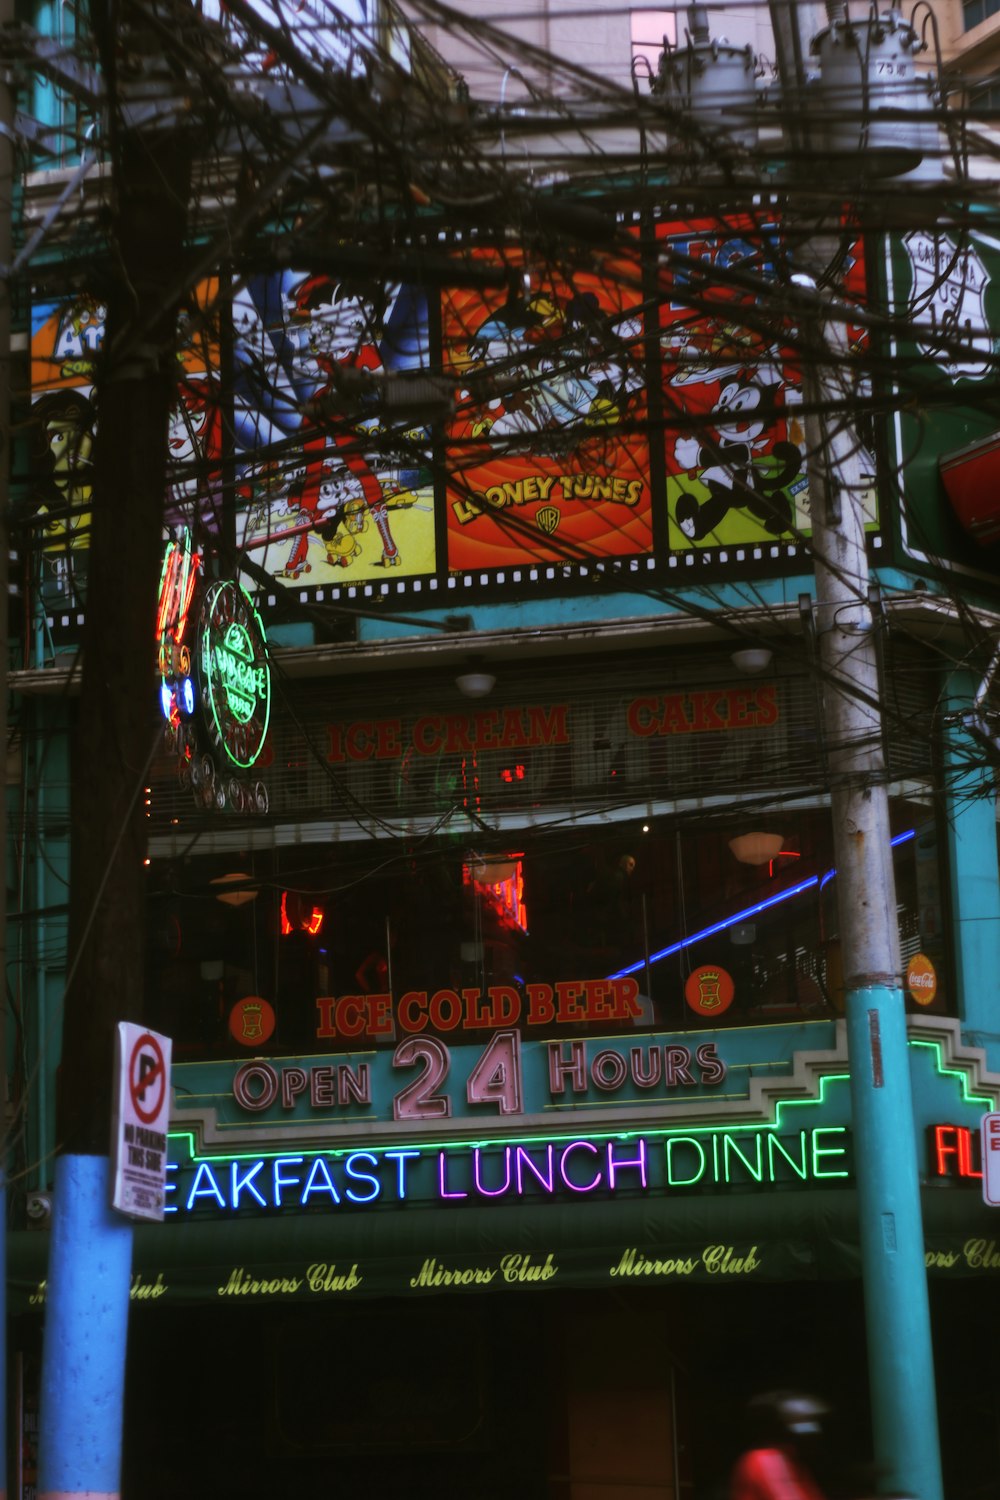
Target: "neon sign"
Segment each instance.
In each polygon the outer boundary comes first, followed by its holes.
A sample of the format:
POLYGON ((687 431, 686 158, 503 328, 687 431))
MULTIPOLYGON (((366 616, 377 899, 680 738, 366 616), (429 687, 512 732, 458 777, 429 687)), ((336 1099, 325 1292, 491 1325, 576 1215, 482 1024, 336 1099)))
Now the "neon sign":
POLYGON ((643 1014, 636 980, 614 977, 606 979, 567 980, 554 983, 527 983, 522 990, 513 985, 404 992, 395 1008, 391 994, 327 996, 317 998, 318 1023, 315 1034, 318 1039, 394 1036, 396 1028, 408 1033, 422 1033, 429 1027, 442 1032, 483 1030, 522 1023, 527 1026, 633 1024, 643 1014))
POLYGON ((212 583, 206 593, 200 614, 198 642, 198 673, 207 731, 213 744, 236 767, 246 770, 256 763, 264 747, 270 715, 270 677, 263 626, 250 600, 234 581, 212 583))
POLYGON ((200 554, 193 550, 189 531, 185 528, 179 540, 171 540, 167 547, 162 567, 156 628, 157 635, 162 643, 165 638, 180 646, 186 631, 199 569, 202 561, 200 554))
MULTIPOLYGON (((463 879, 485 898, 494 909, 502 925, 516 928, 527 934, 527 914, 523 892, 523 863, 521 855, 511 855, 501 859, 487 859, 476 864, 463 866, 463 879)), ((518 767, 522 774, 524 767, 518 767)))
POLYGON ((929 1165, 930 1175, 940 1178, 981 1181, 983 1176, 980 1161, 980 1144, 979 1133, 967 1127, 954 1124, 940 1123, 928 1127, 929 1165))
POLYGON ((190 1164, 182 1175, 178 1162, 169 1163, 166 1213, 227 1215, 322 1208, 330 1211, 410 1200, 476 1203, 681 1192, 695 1188, 739 1189, 788 1183, 844 1182, 852 1176, 846 1126, 815 1126, 785 1136, 768 1127, 719 1129, 699 1133, 661 1132, 598 1138, 583 1136, 484 1146, 473 1143, 441 1149, 417 1146, 346 1152, 204 1159, 190 1164))
POLYGON ((323 908, 316 906, 311 906, 299 893, 283 891, 280 904, 280 928, 282 936, 287 936, 300 930, 313 937, 320 932, 324 919, 323 908))
POLYGON ((241 813, 256 815, 268 812, 267 791, 262 781, 252 785, 231 772, 251 768, 261 754, 268 727, 270 694, 269 673, 264 659, 264 639, 258 616, 240 589, 233 583, 213 583, 205 595, 193 644, 189 642, 192 609, 202 563, 201 555, 194 550, 186 529, 165 548, 156 617, 161 710, 166 721, 166 747, 178 757, 181 785, 190 788, 197 804, 219 810, 228 806, 241 813), (228 778, 222 779, 211 751, 222 751, 230 764, 228 778))
POLYGON ((162 567, 156 621, 156 634, 158 646, 158 667, 161 679, 160 699, 164 716, 176 734, 182 719, 190 719, 196 709, 194 687, 191 678, 191 653, 185 639, 195 589, 202 560, 200 554, 193 549, 189 532, 185 528, 179 539, 172 539, 166 549, 162 567))
MULTIPOLYGON (((830 869, 822 877, 814 875, 774 895, 741 910, 703 929, 645 957, 612 974, 610 978, 617 978, 641 971, 649 964, 657 963, 708 938, 730 929, 752 919, 755 915, 781 904, 817 887, 821 890, 836 876, 836 869, 830 869)), ((890 841, 890 848, 895 848, 915 837, 915 830, 911 829, 893 837, 890 841)))
MULTIPOLYGON (((691 1047, 675 1042, 660 1043, 647 1040, 620 1051, 610 1040, 593 1051, 584 1040, 545 1043, 542 1052, 550 1102, 595 1091, 599 1096, 617 1093, 624 1088, 670 1093, 713 1089, 725 1081, 727 1069, 712 1041, 691 1047)), ((372 1070, 369 1062, 274 1063, 258 1058, 239 1065, 233 1078, 232 1097, 241 1111, 260 1115, 279 1103, 283 1113, 295 1112, 300 1100, 312 1110, 373 1105, 372 1070)), ((393 1120, 432 1121, 453 1118, 453 1096, 447 1085, 452 1066, 452 1051, 435 1036, 410 1036, 399 1043, 391 1056, 391 1069, 420 1068, 418 1076, 394 1093, 391 1099, 393 1120)), ((492 1107, 499 1115, 514 1116, 524 1114, 524 1072, 521 1036, 514 1030, 496 1031, 470 1067, 459 1096, 467 1105, 492 1107)))

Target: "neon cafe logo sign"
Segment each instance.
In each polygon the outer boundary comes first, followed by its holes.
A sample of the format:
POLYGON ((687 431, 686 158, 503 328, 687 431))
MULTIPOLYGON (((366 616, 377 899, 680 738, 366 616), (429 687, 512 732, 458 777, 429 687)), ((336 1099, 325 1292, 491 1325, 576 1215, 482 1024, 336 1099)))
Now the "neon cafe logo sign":
POLYGON ((266 659, 265 636, 259 615, 241 588, 231 581, 213 583, 206 592, 199 621, 198 648, 199 683, 207 730, 215 746, 236 766, 248 770, 259 758, 266 738, 270 711, 270 674, 266 659))

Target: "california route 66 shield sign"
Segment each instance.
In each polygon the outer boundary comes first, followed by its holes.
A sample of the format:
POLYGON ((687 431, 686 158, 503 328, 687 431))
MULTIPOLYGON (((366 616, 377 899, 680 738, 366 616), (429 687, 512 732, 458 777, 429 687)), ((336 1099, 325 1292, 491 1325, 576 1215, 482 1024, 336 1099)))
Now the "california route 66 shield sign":
POLYGON ((988 271, 973 244, 956 245, 949 236, 920 230, 905 235, 903 242, 912 268, 912 286, 907 314, 915 328, 917 345, 952 380, 982 378, 992 369, 993 338, 986 325, 985 294, 990 282, 988 271), (930 338, 921 338, 921 330, 929 330, 930 338))

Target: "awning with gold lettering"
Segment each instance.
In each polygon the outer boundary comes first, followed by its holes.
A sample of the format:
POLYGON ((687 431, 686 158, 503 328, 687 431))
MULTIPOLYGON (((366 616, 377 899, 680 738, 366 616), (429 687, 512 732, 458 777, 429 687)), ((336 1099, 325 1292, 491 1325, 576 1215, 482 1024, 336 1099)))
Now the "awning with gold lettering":
MULTIPOLYGON (((506 1207, 420 1208, 340 1215, 328 1212, 267 1218, 146 1225, 136 1228, 133 1261, 133 1304, 167 1306, 187 1301, 244 1306, 263 1301, 317 1301, 340 1297, 424 1295, 452 1291, 517 1290, 715 1282, 727 1284, 851 1278, 860 1275, 856 1195, 850 1188, 749 1194, 506 1207)), ((932 1275, 1000 1275, 1000 1211, 988 1209, 973 1189, 924 1189, 925 1247, 932 1275)), ((31 1231, 8 1236, 9 1299, 12 1312, 43 1306, 48 1234, 31 1231)))

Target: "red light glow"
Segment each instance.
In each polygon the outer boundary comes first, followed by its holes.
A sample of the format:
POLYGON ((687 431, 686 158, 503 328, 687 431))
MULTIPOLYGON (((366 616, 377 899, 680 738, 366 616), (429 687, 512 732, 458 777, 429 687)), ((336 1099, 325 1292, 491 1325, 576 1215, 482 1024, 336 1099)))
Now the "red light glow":
POLYGON ((318 935, 323 925, 324 913, 320 907, 309 907, 305 899, 299 893, 286 891, 282 893, 280 908, 281 933, 285 936, 297 931, 305 932, 312 936, 318 935))
POLYGON ((463 881, 470 884, 488 900, 504 925, 528 932, 528 919, 523 893, 523 864, 521 855, 510 855, 498 860, 487 861, 474 867, 463 865, 463 881), (492 880, 488 878, 491 867, 501 868, 506 872, 500 879, 492 880))
POLYGON ((167 549, 162 570, 156 629, 157 636, 161 639, 168 633, 172 636, 173 644, 181 645, 187 624, 201 560, 201 555, 192 549, 189 535, 185 532, 183 542, 172 542, 167 549))
POLYGON ((973 1133, 969 1128, 951 1124, 939 1124, 931 1127, 933 1161, 935 1173, 938 1177, 982 1178, 982 1171, 975 1168, 973 1161, 973 1133))
POLYGON ((796 860, 801 857, 799 852, 790 850, 780 850, 776 856, 769 861, 768 870, 769 876, 773 877, 777 861, 783 859, 789 859, 796 860))

